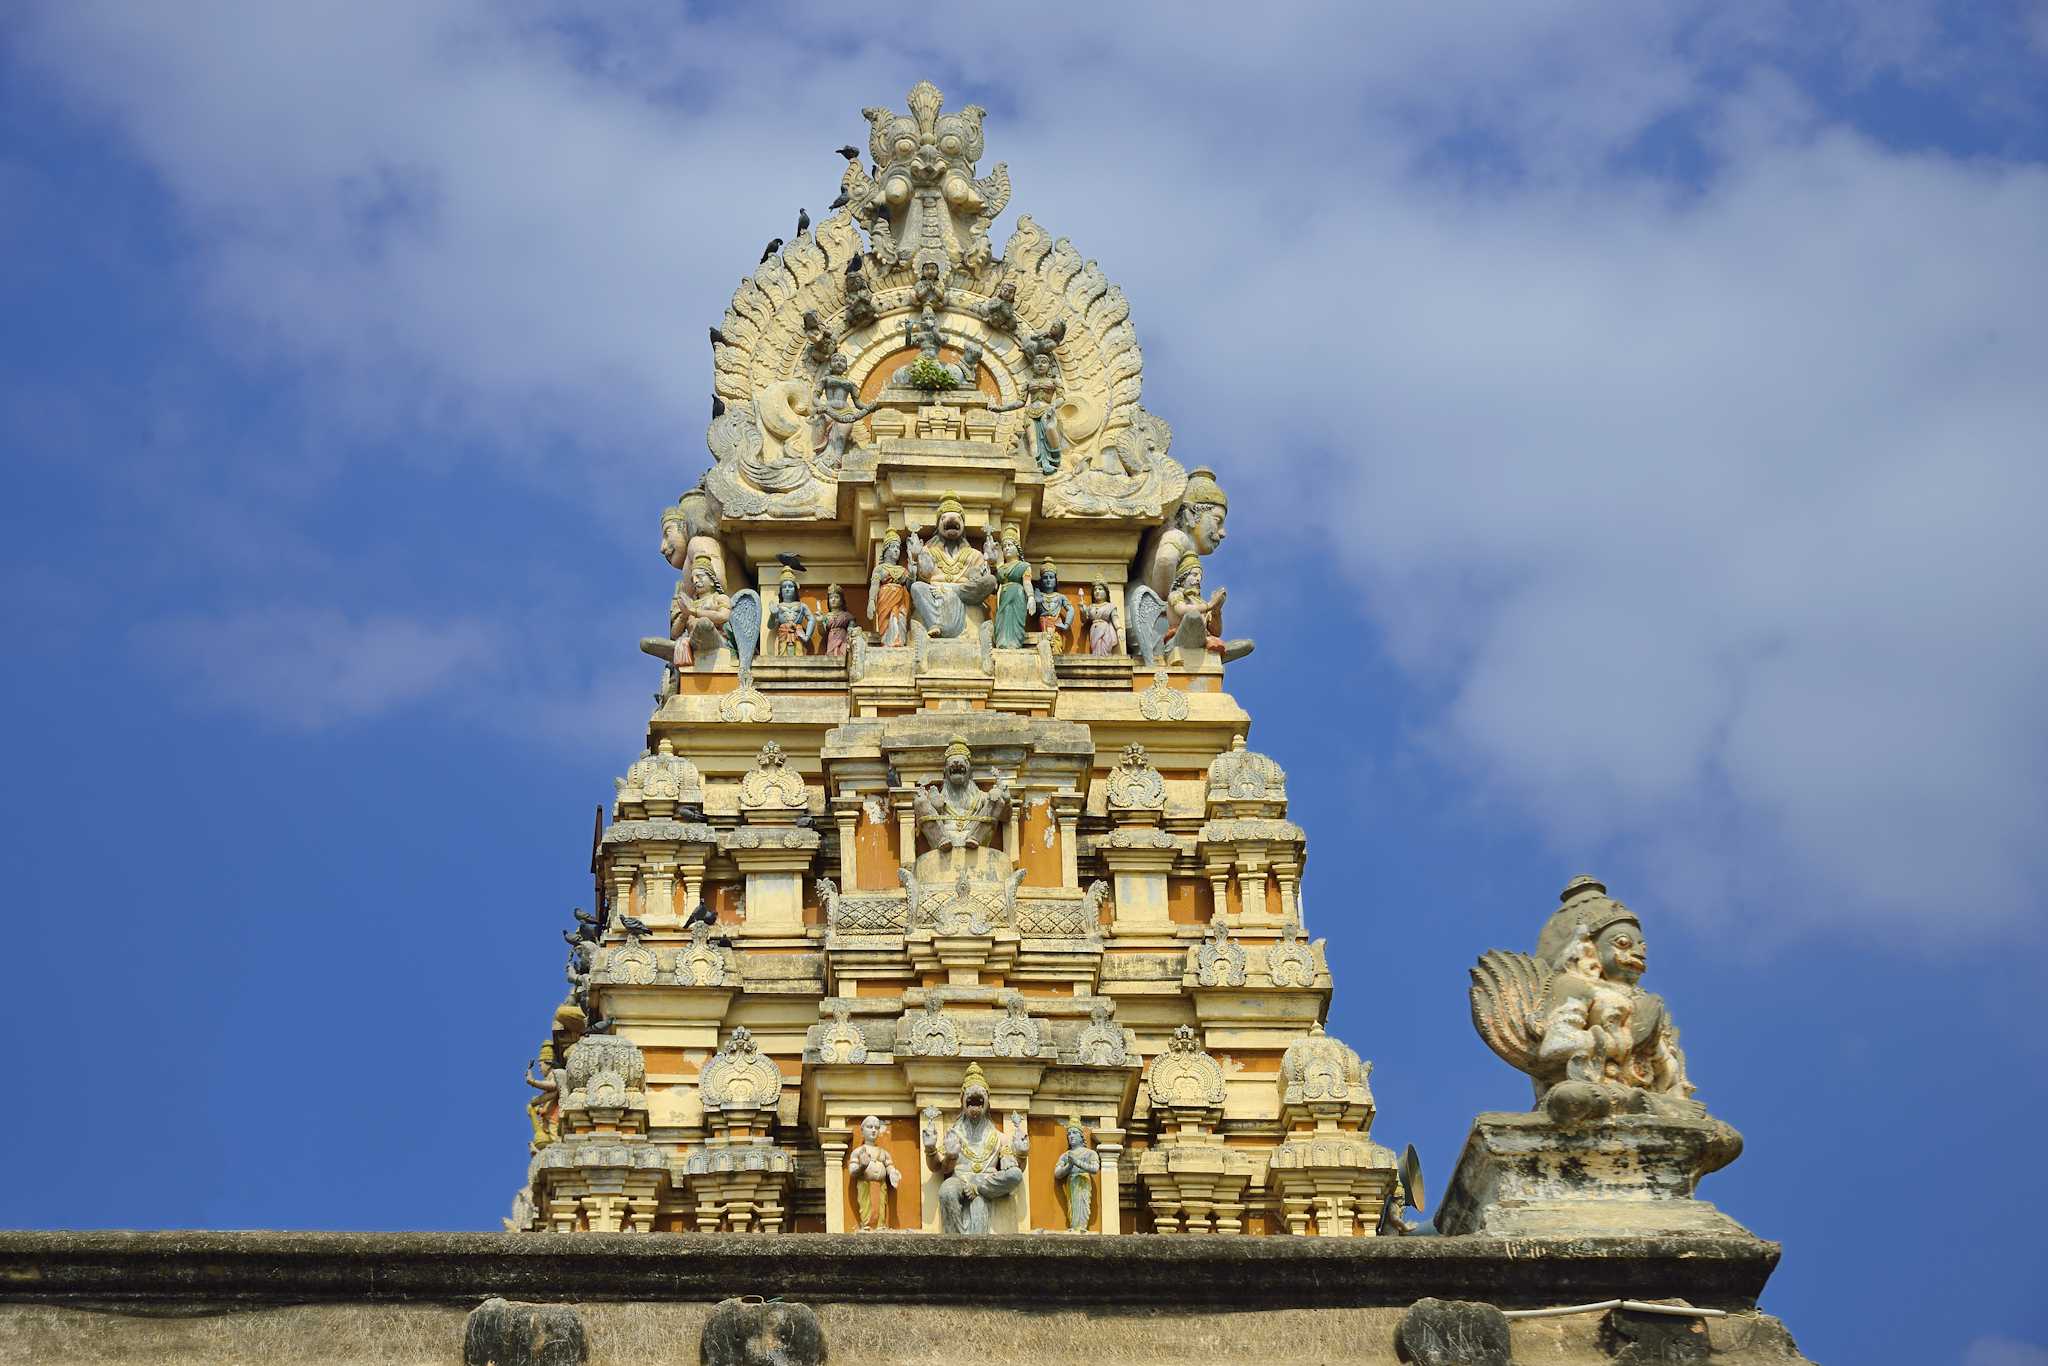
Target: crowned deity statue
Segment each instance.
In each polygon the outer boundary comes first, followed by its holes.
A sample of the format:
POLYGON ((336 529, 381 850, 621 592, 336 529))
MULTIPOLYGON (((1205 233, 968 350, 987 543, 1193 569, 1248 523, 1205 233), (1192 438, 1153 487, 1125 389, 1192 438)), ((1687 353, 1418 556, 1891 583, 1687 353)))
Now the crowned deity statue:
MULTIPOLYGON (((1126 621, 1133 650, 1145 663, 1153 663, 1173 636, 1176 620, 1169 615, 1168 602, 1188 557, 1211 555, 1226 537, 1227 498, 1208 468, 1192 469, 1172 518, 1147 534, 1141 546, 1126 600, 1126 621)), ((1226 663, 1252 653, 1253 642, 1248 639, 1224 640, 1220 653, 1226 663)), ((1221 636, 1219 620, 1212 633, 1221 636)))
POLYGON ((807 309, 802 313, 801 324, 805 336, 804 359, 814 368, 823 366, 835 355, 838 339, 824 323, 815 309, 807 309))
POLYGON ((1202 566, 1198 556, 1192 553, 1182 557, 1167 604, 1171 631, 1170 639, 1177 645, 1222 653, 1225 643, 1216 633, 1215 623, 1220 621, 1220 611, 1228 591, 1219 587, 1207 600, 1202 595, 1202 566))
POLYGON ((1016 287, 1014 282, 1006 279, 997 284, 991 299, 979 309, 981 316, 991 330, 1014 334, 1018 331, 1019 323, 1015 308, 1016 287))
POLYGON ((844 283, 845 299, 843 311, 849 327, 860 328, 874 323, 878 315, 870 284, 859 266, 859 258, 855 257, 849 264, 844 283))
POLYGON ((855 424, 879 407, 879 401, 863 405, 858 402, 858 387, 848 376, 848 360, 843 354, 832 354, 819 380, 812 407, 812 441, 814 452, 828 468, 837 469, 842 462, 855 424))
POLYGON ((892 529, 886 534, 869 583, 869 607, 872 624, 878 634, 880 645, 887 647, 903 646, 908 640, 908 624, 911 605, 911 572, 903 563, 903 541, 900 533, 892 529))
POLYGON ((940 1139, 936 1111, 928 1111, 922 1139, 927 1167, 941 1179, 938 1200, 942 1231, 949 1233, 984 1234, 991 1231, 992 1202, 1008 1198, 1023 1182, 1021 1162, 1028 1150, 1028 1138, 1021 1127, 1000 1127, 990 1118, 988 1084, 977 1063, 970 1062, 962 1085, 960 1114, 940 1139))
POLYGON ((1014 403, 990 406, 989 413, 1003 413, 1021 410, 1025 421, 1018 434, 1019 451, 1044 475, 1051 476, 1059 470, 1066 443, 1059 425, 1061 388, 1053 367, 1053 357, 1049 351, 1041 350, 1031 355, 1031 372, 1025 381, 1025 397, 1014 403))
POLYGON ((1075 618, 1073 605, 1058 588, 1057 566, 1049 560, 1040 565, 1037 578, 1036 607, 1037 622, 1042 638, 1049 642, 1054 654, 1066 653, 1068 646, 1067 632, 1075 618))
POLYGON ((999 777, 986 792, 974 783, 972 773, 972 751, 964 740, 954 739, 944 751, 942 782, 918 787, 913 799, 913 813, 927 850, 918 857, 917 877, 923 881, 936 881, 940 867, 971 863, 990 864, 997 875, 1008 871, 1008 859, 995 845, 996 830, 1007 815, 1010 799, 1007 781, 999 777))
POLYGON ((879 1141, 887 1126, 879 1117, 871 1115, 863 1119, 860 1126, 861 1142, 847 1154, 848 1177, 853 1181, 859 1231, 870 1231, 889 1227, 888 1211, 892 1192, 901 1185, 902 1174, 893 1157, 879 1141))
POLYGON ((1086 625, 1087 648, 1090 654, 1105 656, 1119 654, 1121 639, 1120 612, 1105 581, 1097 580, 1091 586, 1089 599, 1081 609, 1081 619, 1086 625))
POLYGON ((1065 1127, 1066 1147, 1056 1162, 1053 1174, 1054 1184, 1062 1193, 1066 1207, 1069 1232, 1084 1233, 1088 1231, 1092 1216, 1095 1179, 1100 1170, 1100 1155, 1088 1146, 1083 1122, 1078 1116, 1069 1119, 1065 1127))
POLYGON ((1007 531, 1002 538, 1001 560, 996 570, 997 599, 992 643, 998 648, 1022 648, 1029 621, 1035 607, 1030 567, 1023 559, 1015 533, 1007 531))
POLYGON ((929 634, 943 638, 962 636, 970 620, 978 617, 986 600, 995 590, 997 581, 985 553, 966 543, 964 509, 957 496, 948 493, 937 508, 935 541, 921 543, 913 536, 911 545, 915 576, 910 588, 913 613, 929 634))
POLYGON ((525 1082, 538 1093, 527 1104, 532 1129, 530 1153, 536 1153, 543 1147, 558 1140, 559 1109, 564 1075, 555 1041, 551 1039, 542 1044, 537 1056, 528 1066, 525 1082))
POLYGON ((1591 877, 1579 877, 1564 889, 1561 906, 1545 925, 1533 956, 1491 950, 1472 971, 1474 1021, 1491 1048, 1533 1079, 1536 1106, 1564 1125, 1584 1123, 1612 1114, 1645 1113, 1675 1118, 1703 1118, 1707 1111, 1693 1096, 1676 1030, 1661 998, 1639 987, 1648 959, 1640 918, 1591 877))
POLYGON ((771 653, 777 656, 800 656, 806 654, 816 625, 816 613, 800 599, 797 578, 793 570, 785 568, 780 578, 777 601, 770 610, 769 623, 773 630, 773 643, 771 653))

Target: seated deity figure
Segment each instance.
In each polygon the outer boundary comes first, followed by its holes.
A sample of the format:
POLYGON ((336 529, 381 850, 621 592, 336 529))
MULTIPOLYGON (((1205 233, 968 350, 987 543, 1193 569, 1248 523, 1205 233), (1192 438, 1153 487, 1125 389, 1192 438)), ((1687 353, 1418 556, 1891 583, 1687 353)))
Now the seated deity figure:
POLYGON ((930 1111, 922 1140, 927 1166, 933 1174, 942 1178, 937 1197, 943 1232, 983 1235, 991 1231, 992 1202, 1008 1198, 1022 1183, 1024 1174, 1020 1164, 1028 1149, 1028 1138, 1021 1130, 1012 1132, 996 1125, 989 1115, 989 1095, 985 1077, 976 1063, 970 1063, 963 1081, 959 1116, 940 1140, 936 1124, 936 1111, 930 1111))
POLYGON ((915 577, 910 586, 912 612, 928 633, 943 639, 961 636, 972 618, 978 624, 984 602, 996 589, 996 579, 985 552, 966 543, 964 509, 956 496, 948 494, 937 507, 937 540, 925 544, 912 537, 915 577))
POLYGON ((725 634, 732 610, 732 598, 718 589, 712 560, 701 556, 691 571, 688 596, 678 594, 671 607, 672 661, 677 668, 693 667, 697 653, 714 654, 725 642, 725 634))
POLYGON ((860 1130, 862 1141, 847 1154, 848 1171, 854 1185, 859 1231, 868 1231, 888 1227, 889 1194, 901 1184, 902 1174, 893 1157, 878 1141, 887 1127, 879 1117, 871 1115, 861 1121, 860 1130))
POLYGON ((913 799, 913 813, 926 849, 916 860, 915 875, 922 882, 938 882, 948 871, 967 870, 998 878, 1010 872, 1008 856, 995 846, 996 830, 1009 811, 1009 790, 1006 780, 1000 778, 985 792, 972 781, 972 749, 962 740, 955 739, 945 748, 942 783, 918 788, 913 799))
MULTIPOLYGON (((1125 620, 1133 653, 1148 663, 1155 661, 1171 637, 1174 622, 1169 619, 1167 604, 1188 556, 1206 556, 1219 547, 1226 534, 1227 499, 1210 470, 1198 468, 1191 471, 1180 501, 1170 521, 1148 532, 1140 550, 1126 598, 1125 620)), ((1220 653, 1226 663, 1251 654, 1255 644, 1249 639, 1224 640, 1220 653)))

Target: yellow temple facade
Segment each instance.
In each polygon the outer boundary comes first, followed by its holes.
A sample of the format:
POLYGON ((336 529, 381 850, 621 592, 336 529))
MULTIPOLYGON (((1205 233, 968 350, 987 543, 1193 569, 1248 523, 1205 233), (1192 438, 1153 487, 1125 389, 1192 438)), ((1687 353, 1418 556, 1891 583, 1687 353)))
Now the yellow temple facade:
POLYGON ((1229 506, 1221 475, 1174 460, 1169 426, 1141 407, 1143 361, 1125 298, 1094 263, 1023 216, 997 255, 987 230, 1010 196, 1005 167, 980 175, 981 110, 945 111, 938 91, 920 83, 903 111, 870 110, 866 157, 848 157, 839 212, 766 256, 715 330, 710 470, 662 518, 661 555, 675 571, 668 631, 643 640, 659 699, 593 843, 596 913, 580 917, 565 1000, 533 1072, 531 1171, 507 1227, 538 1231, 1249 1233, 1368 1238, 1401 1198, 1399 1163, 1373 1139, 1369 1064, 1323 1029, 1333 980, 1301 913, 1305 846, 1279 765, 1246 746, 1252 722, 1226 686, 1252 642, 1226 637, 1214 579, 1229 506))

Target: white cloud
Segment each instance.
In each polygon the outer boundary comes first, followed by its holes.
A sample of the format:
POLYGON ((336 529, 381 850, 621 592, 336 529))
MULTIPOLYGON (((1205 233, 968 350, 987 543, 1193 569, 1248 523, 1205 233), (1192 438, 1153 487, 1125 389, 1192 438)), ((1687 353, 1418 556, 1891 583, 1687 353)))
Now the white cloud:
MULTIPOLYGON (((564 20, 543 4, 493 5, 144 7, 77 2, 43 9, 27 50, 122 126, 192 215, 213 308, 254 353, 295 355, 327 376, 327 400, 357 420, 481 433, 521 461, 573 450, 575 483, 693 476, 709 368, 702 327, 799 202, 819 213, 862 104, 894 100, 920 74, 991 104, 990 157, 1011 162, 1020 210, 1067 234, 1127 288, 1149 357, 1150 402, 1181 432, 1176 449, 1225 472, 1249 541, 1306 512, 1356 579, 1399 662, 1442 703, 1424 741, 1577 855, 1635 850, 1674 901, 1702 913, 1727 898, 1793 921, 1888 912, 1899 925, 1991 923, 2034 907, 2048 737, 2036 695, 2048 664, 2041 432, 2048 430, 2047 176, 2039 166, 1894 152, 1831 119, 1799 79, 1808 62, 1950 90, 1981 80, 1986 108, 2039 67, 1956 47, 1924 7, 1441 6, 1303 7, 1044 9, 1031 22, 1036 63, 984 44, 971 14, 906 57, 858 16, 819 6, 774 25, 677 22, 658 6, 564 20), (1296 479, 1251 479, 1278 464, 1332 471, 1325 497, 1295 500, 1296 479), (1704 180, 1653 173, 1668 157, 1697 161, 1704 180)), ((456 678, 443 654, 352 695, 403 698, 456 678)), ((1287 587, 1244 582, 1241 603, 1287 587)))
POLYGON ((1963 1359, 1963 1366, 2048 1366, 2048 1348, 2003 1337, 1981 1337, 1972 1341, 1963 1359))

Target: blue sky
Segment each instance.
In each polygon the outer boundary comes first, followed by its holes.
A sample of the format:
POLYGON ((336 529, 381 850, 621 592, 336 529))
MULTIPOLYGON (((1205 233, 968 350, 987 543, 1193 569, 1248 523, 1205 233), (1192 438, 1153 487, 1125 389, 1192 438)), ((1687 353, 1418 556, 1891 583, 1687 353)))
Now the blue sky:
POLYGON ((1416 1143, 1440 1185, 1474 1111, 1523 1104, 1527 1088, 1471 1033, 1464 970, 1488 946, 1526 948, 1568 875, 1594 870, 1641 912, 1703 1096, 1750 1144, 1703 1192, 1788 1251, 1765 1301, 1826 1362, 2047 1366, 2042 1030, 2048 539, 2039 535, 2048 413, 2048 9, 2038 4, 1131 6, 961 10, 902 32, 837 6, 748 12, 658 4, 17 4, 0 23, 0 428, 6 458, 4 883, 19 928, 8 969, 32 1118, 9 1131, 0 1225, 493 1228, 524 1165, 519 1074, 560 991, 559 925, 586 895, 589 815, 637 749, 654 677, 633 642, 661 622, 671 574, 655 555, 658 509, 701 472, 710 365, 702 334, 767 241, 836 192, 837 147, 920 77, 989 108, 988 159, 1010 163, 1019 212, 1070 238, 1127 291, 1147 358, 1147 406, 1174 424, 1176 456, 1217 467, 1232 495, 1232 537, 1213 567, 1260 651, 1230 674, 1311 835, 1306 904, 1340 980, 1331 1028, 1373 1060, 1381 1139, 1416 1143), (1301 704, 1342 691, 1352 711, 1335 727, 1301 704))

